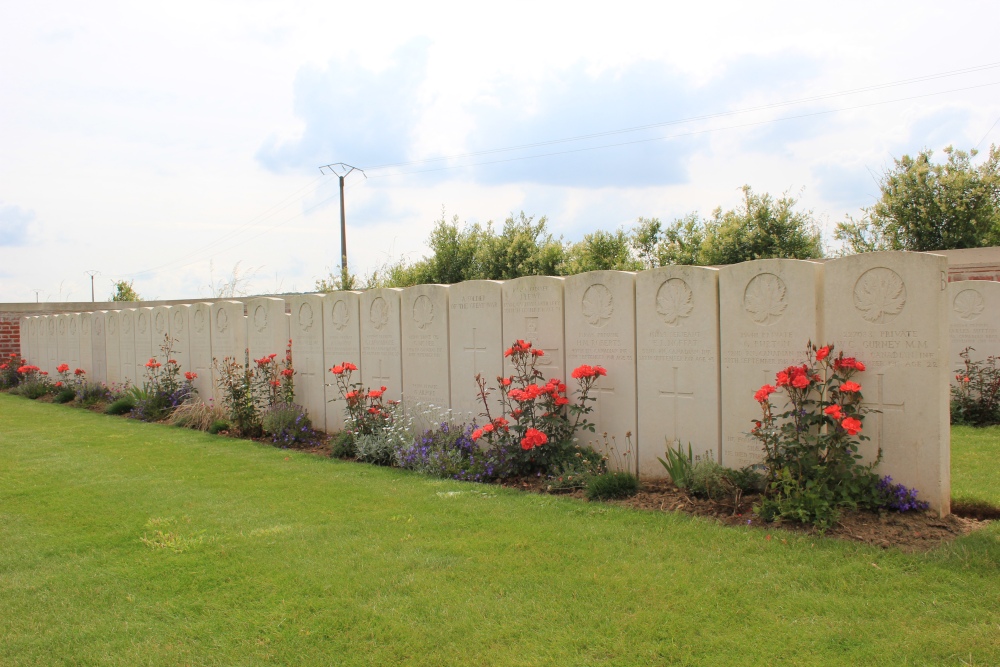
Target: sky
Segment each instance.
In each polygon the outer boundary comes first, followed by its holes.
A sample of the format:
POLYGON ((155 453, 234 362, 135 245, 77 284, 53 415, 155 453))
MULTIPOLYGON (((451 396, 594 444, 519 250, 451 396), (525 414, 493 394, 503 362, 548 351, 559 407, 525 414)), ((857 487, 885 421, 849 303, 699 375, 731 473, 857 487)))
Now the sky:
POLYGON ((115 280, 129 280, 145 299, 207 298, 236 275, 245 293, 308 291, 340 264, 339 182, 319 166, 341 162, 360 168, 344 179, 350 271, 362 275, 399 259, 419 260, 436 220, 457 216, 461 223, 501 223, 513 213, 547 218, 551 233, 573 242, 598 229, 629 228, 640 217, 674 218, 738 206, 743 185, 778 196, 787 192, 815 216, 831 251, 835 224, 878 199, 878 179, 902 154, 1000 144, 1000 61, 989 27, 1000 24, 1000 3, 992 2, 823 3, 665 2, 346 3, 336 2, 0 2, 0 287, 0 302, 91 300, 91 271, 97 300, 109 298, 115 280))

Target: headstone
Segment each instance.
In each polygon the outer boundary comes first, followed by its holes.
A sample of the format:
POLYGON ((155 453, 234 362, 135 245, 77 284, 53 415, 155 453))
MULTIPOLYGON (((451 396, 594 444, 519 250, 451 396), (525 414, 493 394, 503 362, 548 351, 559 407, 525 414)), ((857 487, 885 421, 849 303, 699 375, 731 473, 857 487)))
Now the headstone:
POLYGON ((873 252, 832 260, 825 265, 824 313, 827 341, 836 345, 838 350, 863 362, 867 369, 853 378, 861 385, 865 405, 880 411, 866 416, 862 433, 872 438, 862 445, 861 453, 871 461, 880 447, 884 457, 876 472, 918 491, 920 499, 928 501, 933 509, 945 515, 950 511, 950 475, 949 348, 948 317, 952 304, 948 301, 947 259, 941 255, 899 252, 873 252))
POLYGON ((401 290, 393 288, 367 290, 361 295, 360 310, 361 338, 361 360, 360 369, 362 380, 366 387, 375 388, 386 385, 385 399, 398 400, 402 398, 403 381, 401 361, 401 340, 400 317, 401 290))
POLYGON ((139 307, 135 317, 135 344, 136 384, 141 385, 147 381, 147 369, 146 365, 150 359, 155 359, 161 363, 167 361, 161 358, 160 342, 154 341, 152 315, 153 307, 139 307))
MULTIPOLYGON (((57 331, 57 350, 56 367, 63 364, 70 365, 70 371, 74 368, 73 364, 78 361, 79 353, 79 343, 78 332, 75 326, 73 328, 73 334, 71 337, 70 328, 71 315, 63 313, 55 315, 57 331), (74 350, 74 341, 76 345, 74 350)), ((55 376, 57 372, 54 367, 50 372, 51 375, 55 376)), ((57 380, 54 376, 53 382, 57 380)))
POLYGON ((194 371, 190 358, 190 346, 189 315, 191 306, 186 303, 173 306, 165 307, 166 311, 155 310, 154 315, 154 332, 158 327, 157 317, 162 312, 173 348, 172 357, 176 360, 181 372, 182 378, 184 372, 194 371))
MULTIPOLYGON (((450 331, 451 405, 456 420, 485 423, 484 408, 478 397, 478 387, 475 380, 476 375, 480 373, 488 388, 496 387, 497 377, 503 375, 503 354, 504 350, 502 300, 502 283, 497 281, 474 280, 451 285, 449 289, 450 331)), ((499 392, 494 391, 488 400, 491 414, 498 417, 502 412, 499 392)))
MULTIPOLYGON (((332 433, 342 431, 346 417, 344 402, 341 398, 333 375, 329 369, 344 362, 349 362, 361 368, 360 292, 338 291, 328 294, 323 300, 323 358, 326 417, 326 431, 332 433)), ((356 381, 360 381, 360 374, 355 373, 353 377, 356 381)))
MULTIPOLYGON (((596 434, 579 433, 578 437, 609 456, 609 463, 637 473, 636 443, 638 435, 636 381, 636 344, 635 273, 616 271, 594 271, 567 277, 565 283, 566 370, 574 369, 582 365, 603 366, 608 375, 599 379, 591 391, 593 412, 587 417, 596 427, 596 434), (602 434, 607 434, 607 441, 614 450, 608 451, 602 434)), ((567 396, 572 404, 576 402, 575 389, 578 381, 562 377, 568 388, 567 396)))
POLYGON ((106 330, 107 324, 107 311, 96 311, 91 314, 92 359, 93 371, 88 371, 89 381, 95 383, 108 383, 106 330))
MULTIPOLYGON (((27 358, 30 353, 31 355, 30 344, 30 325, 27 317, 19 317, 19 352, 20 358, 27 358)), ((0 360, 3 363, 10 363, 6 360, 0 360)))
MULTIPOLYGON (((136 374, 136 342, 137 308, 125 308, 120 311, 119 322, 119 337, 121 382, 141 386, 144 379, 143 374, 136 374)), ((143 363, 148 360, 144 358, 143 363)))
POLYGON ((449 326, 449 290, 448 286, 427 284, 406 288, 401 295, 401 339, 404 406, 417 429, 427 429, 437 420, 439 415, 450 409, 449 326))
MULTIPOLYGON (((531 342, 534 348, 543 350, 545 354, 539 361, 537 367, 547 379, 553 378, 566 379, 569 374, 566 370, 565 352, 563 291, 564 279, 550 276, 527 276, 504 282, 502 288, 503 320, 503 346, 506 350, 518 339, 531 342)), ((514 370, 507 359, 504 366, 504 374, 509 375, 514 370)))
MULTIPOLYGON (((227 357, 232 359, 241 364, 254 362, 247 358, 247 329, 243 303, 234 301, 219 301, 212 304, 211 311, 211 340, 212 358, 222 368, 227 357)), ((220 403, 222 394, 217 385, 220 378, 216 375, 216 385, 213 389, 216 403, 220 403)))
POLYGON ((28 316, 29 349, 30 357, 26 355, 22 355, 26 360, 30 364, 38 365, 38 360, 41 355, 41 346, 39 340, 39 320, 38 316, 28 316))
POLYGON ((216 377, 213 362, 212 327, 212 304, 206 303, 194 303, 187 309, 186 324, 190 326, 188 330, 189 369, 197 374, 197 378, 193 381, 193 385, 200 398, 206 402, 213 399, 216 389, 216 377))
POLYGON ((753 395, 764 384, 774 384, 776 373, 790 365, 804 362, 807 341, 816 342, 823 327, 819 309, 822 291, 822 265, 814 262, 783 259, 764 259, 722 267, 719 274, 721 364, 722 464, 733 469, 761 462, 764 451, 759 441, 749 435, 753 422, 762 415, 753 395))
POLYGON ((120 346, 121 348, 121 311, 113 310, 106 312, 105 319, 106 365, 106 382, 110 385, 122 384, 125 380, 122 370, 120 346))
POLYGON ((277 353, 279 360, 284 359, 289 339, 288 321, 285 315, 285 301, 279 298, 263 297, 251 298, 246 302, 247 314, 247 342, 251 360, 277 353))
POLYGON ((644 477, 666 477, 666 470, 656 458, 664 458, 666 446, 687 448, 690 443, 694 456, 721 461, 721 438, 718 283, 718 270, 706 267, 668 266, 638 273, 636 279, 638 425, 639 474, 644 477))
POLYGON ((59 360, 59 344, 58 325, 56 315, 46 315, 44 324, 45 332, 46 352, 45 363, 41 366, 41 370, 46 372, 51 376, 55 376, 56 372, 56 367, 61 363, 59 360))
POLYGON ((94 363, 93 356, 93 320, 92 313, 88 312, 78 313, 80 354, 80 361, 79 365, 70 370, 74 372, 77 367, 85 371, 84 379, 91 380, 93 376, 94 363))
POLYGON ((173 342, 170 330, 170 315, 172 310, 172 306, 159 306, 153 308, 150 316, 151 322, 153 355, 158 357, 161 362, 165 362, 167 359, 162 359, 162 353, 161 349, 170 337, 170 352, 168 359, 172 359, 178 362, 179 367, 180 363, 176 355, 176 346, 173 342))
POLYGON ((969 360, 982 361, 991 356, 1000 357, 1000 282, 977 280, 950 282, 949 287, 949 308, 951 348, 949 369, 952 371, 951 382, 955 382, 954 374, 965 368, 965 363, 959 354, 968 347, 974 348, 969 352, 969 360))
POLYGON ((323 308, 326 297, 320 294, 308 294, 290 297, 291 316, 290 321, 293 356, 293 367, 296 372, 294 377, 295 401, 306 409, 314 429, 326 431, 326 406, 325 385, 327 372, 324 366, 324 327, 323 308))
POLYGON ((69 374, 72 375, 76 368, 81 368, 81 336, 80 313, 67 313, 62 316, 66 322, 68 349, 65 351, 63 363, 69 364, 69 374))

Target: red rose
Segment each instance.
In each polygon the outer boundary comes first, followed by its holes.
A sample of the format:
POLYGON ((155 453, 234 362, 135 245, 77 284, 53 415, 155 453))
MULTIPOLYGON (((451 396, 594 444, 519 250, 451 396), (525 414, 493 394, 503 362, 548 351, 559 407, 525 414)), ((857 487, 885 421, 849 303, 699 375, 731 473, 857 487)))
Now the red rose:
POLYGON ((799 389, 803 389, 809 386, 809 379, 804 375, 797 375, 792 381, 792 387, 799 389))
POLYGON ((848 417, 841 422, 841 426, 846 430, 849 435, 853 436, 860 432, 862 427, 861 422, 857 419, 852 417, 848 417))
POLYGON ((816 351, 816 357, 817 361, 821 361, 826 358, 829 354, 830 350, 830 346, 825 346, 816 351))
POLYGON ((332 367, 331 366, 330 372, 331 372, 337 375, 341 375, 344 371, 344 367, 341 365, 336 365, 332 367))
POLYGON ((851 393, 858 392, 862 389, 860 385, 851 381, 846 381, 840 385, 839 390, 842 392, 849 392, 851 393))
POLYGON ((348 362, 344 362, 343 365, 344 370, 349 371, 356 371, 359 369, 352 363, 348 362))
POLYGON ((768 400, 769 396, 776 391, 776 387, 768 384, 764 384, 754 395, 755 400, 762 403, 768 400))
POLYGON ((483 429, 479 428, 478 428, 473 431, 472 430, 471 436, 470 436, 472 440, 477 440, 482 437, 483 433, 483 429))
POLYGON ((547 436, 539 430, 532 428, 528 428, 524 437, 521 441, 522 449, 526 451, 539 446, 543 445, 548 442, 547 436))
POLYGON ((843 418, 844 414, 842 409, 840 405, 831 405, 824 409, 824 413, 834 419, 839 419, 843 418))
POLYGON ((65 372, 69 370, 69 366, 66 364, 62 364, 58 366, 57 367, 57 372, 61 373, 65 372))
POLYGON ((74 374, 78 376, 85 374, 85 372, 83 369, 77 368, 76 370, 75 368, 74 374))
POLYGON ((286 377, 290 377, 294 374, 294 370, 292 369, 284 369, 279 373, 283 376, 286 377))
POLYGON ((198 377, 196 373, 188 371, 189 372, 185 372, 185 378, 188 382, 192 381, 198 377))

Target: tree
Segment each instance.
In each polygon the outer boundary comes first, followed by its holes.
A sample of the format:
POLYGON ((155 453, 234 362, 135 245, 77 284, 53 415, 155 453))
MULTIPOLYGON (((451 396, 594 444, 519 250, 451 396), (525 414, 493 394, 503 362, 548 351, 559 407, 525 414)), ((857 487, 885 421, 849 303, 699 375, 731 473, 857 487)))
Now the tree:
MULTIPOLYGON (((642 263, 633 257, 632 248, 634 237, 630 238, 623 229, 619 228, 614 233, 600 230, 585 235, 583 240, 570 246, 567 250, 565 259, 560 269, 561 274, 568 275, 597 270, 620 270, 629 271, 641 269, 642 263)), ((648 238, 642 240, 648 242, 648 238)))
POLYGON ((723 213, 721 208, 714 210, 712 219, 705 224, 705 236, 699 255, 699 263, 707 265, 731 264, 757 259, 778 258, 809 259, 823 257, 821 234, 813 218, 812 211, 795 211, 796 200, 787 194, 776 200, 768 194, 756 195, 748 184, 743 189, 744 199, 740 207, 723 213))
POLYGON ((133 287, 133 281, 117 280, 114 285, 115 291, 109 299, 113 302, 137 302, 142 300, 133 287))
POLYGON ((975 149, 967 153, 948 146, 944 151, 948 160, 942 164, 931 163, 932 150, 922 150, 915 158, 904 154, 880 179, 881 198, 874 206, 863 209, 863 216, 857 220, 850 217, 836 226, 835 238, 844 242, 846 251, 857 253, 878 250, 901 250, 924 251, 991 246, 1000 244, 1000 149, 992 144, 987 159, 978 166, 972 165, 972 158, 978 154, 975 149))

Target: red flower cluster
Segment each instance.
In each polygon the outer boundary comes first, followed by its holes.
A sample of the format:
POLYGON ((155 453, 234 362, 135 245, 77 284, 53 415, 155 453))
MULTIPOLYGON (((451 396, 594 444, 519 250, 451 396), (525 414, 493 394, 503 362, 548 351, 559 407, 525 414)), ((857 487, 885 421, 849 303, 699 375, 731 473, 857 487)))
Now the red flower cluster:
POLYGON ((168 364, 177 365, 178 363, 177 361, 173 359, 169 359, 166 363, 168 364))
POLYGON ((844 392, 853 393, 858 392, 862 389, 860 385, 854 382, 850 381, 846 381, 839 386, 839 391, 844 392))
POLYGON ((853 436, 860 432, 862 427, 860 422, 857 418, 849 417, 842 421, 840 425, 846 430, 849 435, 853 436))
POLYGON ((381 386, 380 389, 373 389, 368 392, 368 398, 379 398, 383 395, 386 390, 386 386, 381 386))
POLYGON ((281 371, 280 374, 281 375, 285 377, 290 377, 294 374, 294 370, 290 368, 286 368, 281 371))
MULTIPOLYGON (((964 376, 960 374, 955 375, 956 382, 957 381, 964 383, 968 383, 970 382, 970 378, 968 376, 964 376)), ((0 366, 0 369, 4 368, 4 366, 0 366)))
POLYGON ((824 413, 832 418, 836 420, 841 420, 844 416, 843 408, 839 405, 835 404, 831 405, 824 409, 824 413))
POLYGON ((265 356, 258 359, 254 360, 258 366, 264 366, 271 362, 271 361, 277 357, 277 353, 273 353, 265 356))
POLYGON ((329 371, 337 375, 341 375, 346 372, 349 372, 358 370, 356 366, 352 363, 346 361, 341 364, 333 366, 329 371))
POLYGON ((32 365, 25 365, 18 368, 17 371, 20 374, 24 375, 29 373, 41 371, 39 367, 32 365))
POLYGON ((161 367, 161 364, 154 359, 156 358, 151 358, 146 362, 145 367, 155 369, 161 367))
POLYGON ((839 371, 847 369, 853 369, 862 372, 866 370, 865 364, 857 360, 853 357, 839 357, 834 362, 834 368, 839 371))
POLYGON ((4 363, 6 364, 0 364, 0 370, 5 370, 8 368, 8 364, 4 363))
POLYGON ((791 386, 798 389, 804 389, 809 385, 810 379, 808 375, 808 366, 804 364, 801 366, 790 366, 782 371, 778 372, 776 376, 776 387, 791 386))
POLYGON ((478 440, 484 435, 502 429, 506 432, 509 431, 509 423, 504 417, 497 417, 490 423, 485 424, 483 427, 473 430, 470 436, 473 440, 478 440))
POLYGON ((190 382, 197 378, 198 376, 196 373, 188 371, 189 372, 185 372, 184 376, 187 381, 190 382))
POLYGON ((544 351, 540 349, 532 349, 532 344, 523 340, 518 339, 512 347, 505 350, 504 355, 505 357, 509 357, 517 353, 529 353, 536 357, 544 356, 544 351))
POLYGON ((58 388, 60 388, 63 386, 63 382, 61 381, 57 381, 54 386, 58 388))
POLYGON ((79 376, 86 374, 84 373, 86 372, 82 369, 78 368, 74 370, 74 375, 79 376))
POLYGON ((546 444, 548 441, 548 437, 540 431, 534 428, 528 428, 524 437, 521 441, 521 446, 523 450, 527 451, 539 446, 546 444))
POLYGON ((61 364, 56 368, 57 372, 61 373, 66 372, 70 369, 69 365, 64 363, 65 364, 61 364))
POLYGON ((571 376, 575 379, 595 378, 599 376, 607 376, 607 370, 600 366, 581 365, 572 371, 571 376))
POLYGON ((831 350, 831 346, 825 346, 818 349, 816 353, 816 360, 821 361, 825 359, 829 354, 831 350))
POLYGON ((768 384, 764 384, 754 395, 755 400, 761 403, 767 401, 770 395, 776 391, 776 387, 768 384))

